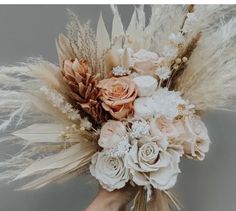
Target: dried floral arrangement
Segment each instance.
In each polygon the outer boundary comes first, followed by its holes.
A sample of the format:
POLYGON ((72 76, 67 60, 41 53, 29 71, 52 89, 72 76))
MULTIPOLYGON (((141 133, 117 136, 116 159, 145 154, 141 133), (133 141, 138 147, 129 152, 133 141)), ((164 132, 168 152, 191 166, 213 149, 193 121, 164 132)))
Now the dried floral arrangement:
POLYGON ((123 188, 127 185, 138 186, 139 190, 134 200, 132 210, 145 210, 145 203, 155 196, 158 210, 168 211, 172 202, 179 210, 181 206, 170 191, 175 184, 180 171, 179 164, 182 158, 202 161, 209 149, 210 140, 206 127, 201 119, 201 115, 209 110, 228 110, 235 111, 236 65, 235 53, 236 41, 236 7, 231 5, 214 5, 210 6, 190 5, 157 5, 151 7, 152 13, 149 21, 146 21, 143 6, 136 7, 127 30, 123 26, 117 7, 111 6, 114 16, 110 37, 101 14, 98 21, 96 34, 87 23, 83 25, 74 13, 70 12, 71 19, 67 27, 67 36, 61 34, 56 41, 59 67, 41 59, 36 59, 19 67, 1 67, 0 72, 1 117, 0 131, 5 133, 0 142, 16 141, 23 145, 23 149, 12 157, 0 163, 1 173, 0 178, 14 181, 29 177, 31 181, 19 189, 37 189, 55 181, 85 173, 89 173, 97 179, 101 186, 109 191, 123 188), (4 132, 10 127, 11 134, 4 132))

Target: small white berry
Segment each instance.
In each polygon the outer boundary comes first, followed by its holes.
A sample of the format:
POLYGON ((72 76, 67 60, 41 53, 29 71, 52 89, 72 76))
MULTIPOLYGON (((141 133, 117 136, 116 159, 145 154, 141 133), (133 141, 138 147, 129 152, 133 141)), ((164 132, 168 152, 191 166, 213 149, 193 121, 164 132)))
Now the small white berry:
POLYGON ((175 64, 173 65, 173 69, 177 70, 179 67, 179 65, 175 64))
POLYGON ((176 64, 180 64, 181 63, 181 59, 179 58, 178 58, 175 60, 176 64))
POLYGON ((188 60, 188 58, 187 57, 183 57, 182 60, 183 62, 187 62, 188 60))

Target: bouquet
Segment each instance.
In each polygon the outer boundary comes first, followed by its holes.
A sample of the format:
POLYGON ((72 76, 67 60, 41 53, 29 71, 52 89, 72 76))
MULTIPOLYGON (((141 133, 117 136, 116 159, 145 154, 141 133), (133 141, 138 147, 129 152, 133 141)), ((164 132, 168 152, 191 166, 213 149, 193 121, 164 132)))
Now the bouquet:
POLYGON ((202 161, 209 149, 210 141, 206 127, 201 118, 207 110, 235 110, 236 71, 235 46, 236 27, 235 6, 225 5, 218 6, 182 5, 171 6, 163 5, 153 6, 150 18, 147 22, 143 6, 137 6, 134 10, 128 29, 124 29, 117 7, 111 6, 114 16, 111 34, 107 30, 101 14, 95 34, 88 23, 82 24, 74 13, 69 10, 70 20, 67 26, 68 35, 60 35, 56 41, 59 65, 55 65, 41 59, 32 59, 27 63, 17 67, 2 67, 0 71, 1 105, 3 119, 0 130, 5 131, 10 128, 11 133, 1 138, 3 142, 17 141, 23 145, 23 149, 12 158, 4 160, 0 166, 2 170, 0 178, 15 181, 28 177, 32 180, 19 189, 38 189, 52 182, 71 176, 89 173, 99 182, 102 187, 110 192, 130 185, 138 188, 131 210, 145 210, 146 202, 156 197, 158 210, 166 211, 172 202, 179 210, 181 206, 170 190, 175 184, 180 171, 179 164, 182 159, 193 159, 202 161), (19 137, 25 141, 19 142, 19 137), (27 127, 20 127, 27 123, 27 127))

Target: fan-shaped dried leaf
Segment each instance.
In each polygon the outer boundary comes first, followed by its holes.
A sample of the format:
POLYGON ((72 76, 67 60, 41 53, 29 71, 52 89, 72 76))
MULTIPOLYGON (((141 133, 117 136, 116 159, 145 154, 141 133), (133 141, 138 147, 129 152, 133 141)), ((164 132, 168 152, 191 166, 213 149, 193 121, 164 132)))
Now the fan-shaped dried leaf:
POLYGON ((30 143, 37 143, 48 142, 55 143, 60 141, 59 136, 59 135, 63 130, 63 126, 58 124, 34 124, 22 129, 14 132, 13 135, 14 135, 28 141, 30 143))
POLYGON ((97 52, 98 58, 101 58, 106 51, 110 48, 110 40, 109 35, 106 28, 102 15, 101 13, 100 15, 97 26, 96 40, 97 42, 97 52))
POLYGON ((112 42, 114 43, 113 47, 116 48, 122 48, 123 44, 123 37, 125 33, 124 32, 123 24, 122 23, 119 13, 118 9, 115 5, 114 8, 114 14, 112 26, 112 42))

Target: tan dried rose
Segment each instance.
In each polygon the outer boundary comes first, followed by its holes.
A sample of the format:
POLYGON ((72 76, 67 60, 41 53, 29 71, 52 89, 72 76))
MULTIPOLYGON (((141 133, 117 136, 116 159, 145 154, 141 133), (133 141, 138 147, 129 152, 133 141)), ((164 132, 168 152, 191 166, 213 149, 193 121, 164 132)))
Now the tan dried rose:
POLYGON ((133 103, 135 99, 137 96, 137 89, 135 84, 130 77, 126 76, 128 77, 111 78, 100 81, 98 85, 98 88, 100 88, 100 100, 101 98, 103 108, 107 111, 116 119, 120 120, 127 117, 128 116, 133 113, 133 103))

